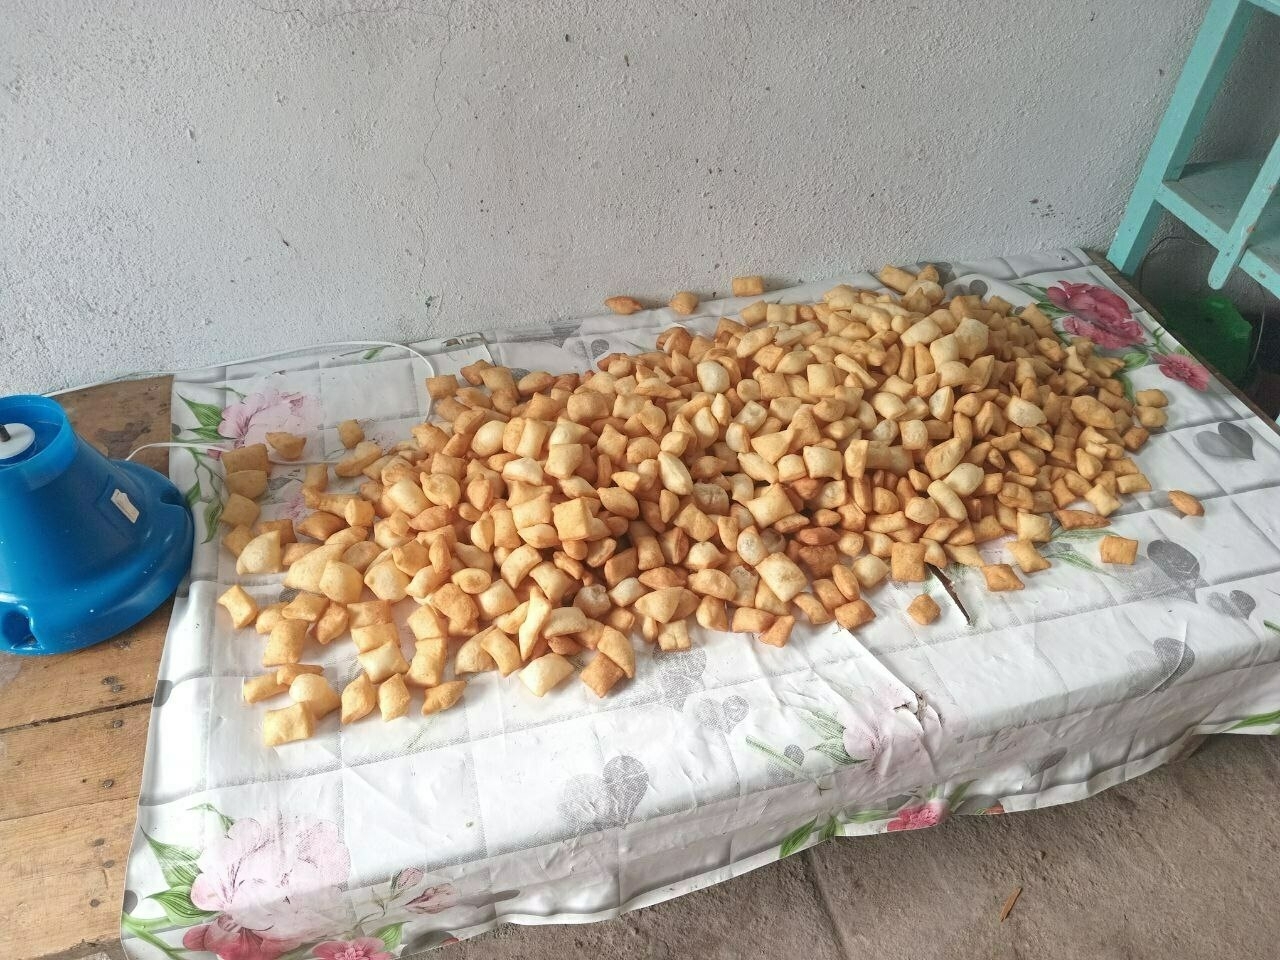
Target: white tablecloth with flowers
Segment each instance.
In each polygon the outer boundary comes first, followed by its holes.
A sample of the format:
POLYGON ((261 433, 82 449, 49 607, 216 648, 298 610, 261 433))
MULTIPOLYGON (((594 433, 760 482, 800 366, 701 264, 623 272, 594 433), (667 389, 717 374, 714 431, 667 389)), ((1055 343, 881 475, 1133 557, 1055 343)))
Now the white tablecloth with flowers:
MULTIPOLYGON (((213 601, 233 578, 233 561, 215 540, 222 485, 215 459, 203 450, 174 451, 172 474, 197 513, 198 534, 190 582, 176 605, 160 672, 124 905, 123 942, 131 957, 184 960, 212 952, 225 960, 390 960, 504 923, 601 920, 733 877, 829 838, 930 826, 954 814, 994 814, 1077 800, 1165 763, 1215 732, 1275 733, 1280 727, 1280 446, 1275 432, 1187 355, 1077 250, 942 266, 949 291, 999 295, 1017 304, 1036 302, 1066 330, 1124 358, 1131 388, 1161 387, 1171 395, 1170 426, 1153 437, 1138 459, 1157 491, 1183 488, 1205 501, 1204 519, 1182 519, 1158 492, 1128 498, 1113 528, 1143 543, 1134 567, 1101 569, 1093 530, 1057 531, 1045 551, 1055 562, 1018 593, 990 595, 965 567, 948 570, 971 624, 938 584, 929 586, 945 613, 933 626, 918 628, 901 614, 913 591, 888 585, 870 599, 880 616, 854 635, 833 627, 798 632, 788 647, 776 650, 732 635, 703 635, 689 653, 640 652, 637 679, 601 701, 576 682, 539 701, 517 683, 484 674, 470 683, 463 705, 443 714, 340 727, 330 717, 312 740, 273 751, 259 746, 260 713, 239 703, 241 678, 258 673, 261 642, 251 630, 236 635, 213 601)), ((421 381, 429 364, 393 347, 182 373, 175 382, 172 410, 177 439, 218 444, 255 442, 276 429, 307 433, 309 458, 337 456, 336 423, 361 417, 373 438, 393 443, 429 412, 421 381)), ((435 372, 451 372, 480 357, 521 369, 585 369, 609 351, 650 349, 655 333, 678 318, 663 310, 420 343, 435 372)), ((265 500, 267 517, 301 515, 297 473, 274 477, 265 500)), ((340 687, 356 670, 348 640, 323 650, 325 674, 340 687)), ((875 287, 871 275, 855 274, 770 294, 775 300, 813 299, 835 281, 875 287)), ((708 302, 688 324, 704 331, 743 302, 708 302)), ((281 597, 280 577, 261 577, 246 585, 264 603, 281 597)))

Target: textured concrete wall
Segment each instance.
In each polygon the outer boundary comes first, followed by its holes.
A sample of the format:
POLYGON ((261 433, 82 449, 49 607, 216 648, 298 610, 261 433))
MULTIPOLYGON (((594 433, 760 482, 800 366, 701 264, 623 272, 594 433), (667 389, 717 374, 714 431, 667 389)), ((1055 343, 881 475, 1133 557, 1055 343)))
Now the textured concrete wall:
MULTIPOLYGON (((817 277, 849 265, 1006 252, 1067 243, 1106 246, 1202 13, 1205 1, 903 4, 879 2, 505 3, 472 0, 256 0, 180 3, 169 0, 0 0, 0 349, 6 356, 0 390, 43 389, 121 372, 189 365, 314 341, 367 337, 396 340, 586 312, 617 291, 665 299, 678 286, 716 294, 734 272, 765 271, 780 280, 817 277)), ((1216 147, 1256 146, 1260 92, 1241 84, 1247 103, 1214 127, 1216 147)))

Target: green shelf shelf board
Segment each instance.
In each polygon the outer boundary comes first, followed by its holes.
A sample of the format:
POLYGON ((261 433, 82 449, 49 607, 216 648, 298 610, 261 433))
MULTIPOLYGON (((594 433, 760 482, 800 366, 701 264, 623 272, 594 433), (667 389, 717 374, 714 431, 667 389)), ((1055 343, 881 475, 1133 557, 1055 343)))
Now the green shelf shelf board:
MULTIPOLYGON (((1261 160, 1234 160, 1187 165, 1180 179, 1163 182, 1156 196, 1157 202, 1217 249, 1221 248, 1247 194, 1258 176, 1262 164, 1261 160)), ((1273 292, 1280 287, 1280 207, 1273 203, 1267 206, 1255 227, 1239 267, 1273 292)))

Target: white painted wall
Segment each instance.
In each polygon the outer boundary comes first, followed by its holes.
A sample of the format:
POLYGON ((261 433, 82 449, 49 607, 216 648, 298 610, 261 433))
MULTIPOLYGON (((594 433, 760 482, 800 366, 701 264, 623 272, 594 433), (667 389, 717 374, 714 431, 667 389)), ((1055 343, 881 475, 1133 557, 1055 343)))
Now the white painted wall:
MULTIPOLYGON (((783 281, 894 260, 963 257, 1073 243, 1106 247, 1203 10, 1205 0, 903 3, 567 2, 507 3, 496 0, 256 0, 180 3, 169 0, 0 0, 0 391, 39 390, 128 371, 186 366, 308 342, 363 336, 399 340, 593 311, 612 292, 665 298, 680 286, 715 295, 735 272, 763 271, 783 281)), ((1253 121, 1266 100, 1253 83, 1237 85, 1234 110, 1215 124, 1210 148, 1226 151, 1268 143, 1253 121)), ((1262 64, 1274 31, 1255 43, 1262 64)))

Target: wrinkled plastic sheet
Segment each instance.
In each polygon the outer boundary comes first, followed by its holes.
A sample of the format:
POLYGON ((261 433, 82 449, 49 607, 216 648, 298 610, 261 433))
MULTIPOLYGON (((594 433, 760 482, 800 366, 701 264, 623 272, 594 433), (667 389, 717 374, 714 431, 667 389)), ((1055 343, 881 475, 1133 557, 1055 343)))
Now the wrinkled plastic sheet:
MULTIPOLYGON (((1130 300, 1143 340, 1122 350, 1133 390, 1159 386, 1171 397, 1170 421, 1137 456, 1155 491, 1126 497, 1111 530, 1143 544, 1132 568, 1099 565, 1095 531, 1058 531, 1043 551, 1055 561, 1018 593, 988 594, 977 571, 949 568, 971 624, 937 581, 924 585, 943 608, 937 623, 919 628, 902 613, 921 585, 887 585, 869 596, 878 618, 859 631, 798 627, 789 646, 777 650, 735 635, 699 635, 692 651, 670 655, 639 649, 637 677, 600 700, 576 680, 537 700, 514 678, 475 676, 458 708, 385 724, 375 717, 342 729, 331 716, 310 740, 273 751, 260 746, 260 716, 277 703, 242 705, 240 681, 260 671, 261 638, 233 631, 214 600, 235 578, 233 558, 217 544, 218 470, 208 456, 174 450, 170 471, 196 512, 198 536, 190 584, 174 607, 151 724, 136 836, 128 866, 124 943, 131 957, 182 957, 202 948, 227 957, 294 960, 333 940, 404 955, 507 923, 580 922, 608 918, 731 878, 825 839, 928 826, 955 814, 996 814, 1078 800, 1177 758, 1210 732, 1274 733, 1280 723, 1280 597, 1277 593, 1280 449, 1275 430, 1216 380, 1201 390, 1175 379, 1177 344, 1130 300), (1171 487, 1202 498, 1206 517, 1185 519, 1166 504, 1171 487)), ((338 457, 337 423, 359 417, 374 440, 395 443, 430 412, 421 377, 484 359, 522 369, 585 370, 611 351, 651 350, 655 333, 681 318, 660 309, 625 317, 606 316, 419 343, 431 365, 396 348, 313 355, 180 375, 173 385, 173 416, 178 438, 254 442, 274 428, 306 432, 308 459, 338 457)), ((1078 250, 941 266, 950 292, 971 292, 1094 312, 1082 283, 1120 291, 1078 250)), ((299 469, 277 471, 263 500, 263 517, 302 516, 299 469)), ((350 639, 307 651, 339 689, 357 670, 350 639)), ((876 287, 872 276, 859 274, 769 293, 773 301, 812 300, 836 281, 876 287)), ((704 304, 688 326, 706 332, 746 300, 704 304)), ((244 587, 264 605, 287 596, 278 576, 248 578, 244 587)))

